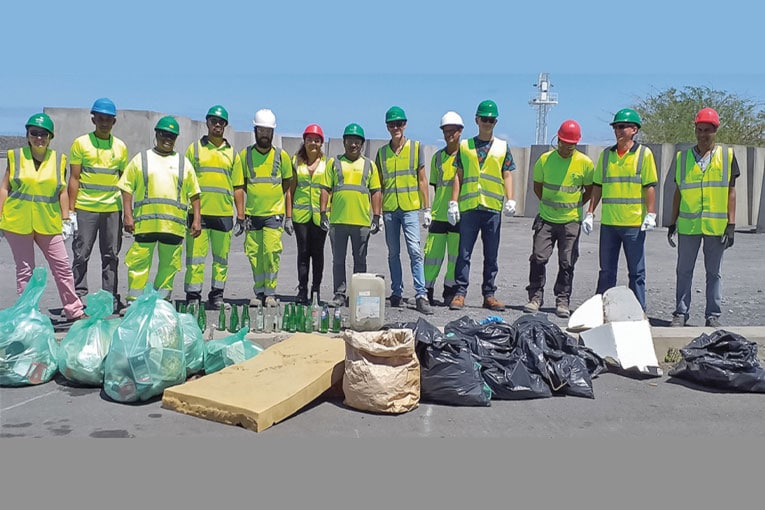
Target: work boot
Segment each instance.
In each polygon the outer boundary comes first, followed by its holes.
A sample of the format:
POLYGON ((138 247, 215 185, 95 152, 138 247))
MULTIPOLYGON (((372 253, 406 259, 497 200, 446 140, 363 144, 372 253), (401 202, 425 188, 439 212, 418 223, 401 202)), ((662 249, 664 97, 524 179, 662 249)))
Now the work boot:
POLYGON ((462 295, 457 294, 454 297, 451 301, 448 307, 452 310, 461 310, 464 308, 465 302, 465 297, 462 295))
POLYGON ((424 315, 433 315, 434 312, 430 306, 426 297, 421 296, 421 297, 416 298, 416 310, 424 315))
POLYGON ((719 318, 720 317, 715 316, 711 316, 706 319, 705 326, 707 327, 718 328, 720 327, 719 318))
POLYGON ((265 297, 264 303, 263 303, 265 307, 276 307, 277 305, 276 299, 271 295, 265 297))
POLYGON ((299 287, 298 292, 296 296, 296 303, 301 304, 305 305, 309 304, 307 289, 306 287, 299 287))
POLYGON ((345 306, 345 296, 341 294, 336 294, 331 302, 332 305, 337 308, 345 306))
POLYGON ((201 293, 197 292, 187 292, 185 296, 186 303, 199 302, 201 301, 201 293))
POLYGON ((222 304, 224 303, 223 298, 223 289, 212 289, 208 295, 208 302, 212 309, 219 309, 222 304))
POLYGON ((684 327, 686 323, 686 319, 684 315, 673 315, 672 320, 670 326, 673 327, 684 327))
POLYGON ((570 316, 570 311, 567 304, 561 303, 556 306, 555 315, 562 318, 569 318, 570 316))
POLYGON ((250 306, 252 306, 257 307, 259 303, 260 305, 264 304, 264 299, 265 297, 263 293, 257 293, 255 297, 250 300, 250 306))
POLYGON ((393 295, 391 295, 389 299, 391 308, 392 307, 397 308, 401 306, 402 298, 401 296, 393 295))
POLYGON ((542 301, 535 297, 530 299, 528 303, 524 306, 523 311, 527 313, 534 313, 538 312, 541 307, 542 301))
POLYGON ((427 288, 426 289, 428 302, 430 306, 436 306, 434 299, 434 289, 431 287, 427 288))
POLYGON ((443 300, 443 306, 449 306, 456 293, 456 289, 453 287, 447 287, 445 286, 442 294, 443 300))
POLYGON ((505 304, 499 301, 493 296, 488 296, 484 298, 482 307, 495 311, 505 311, 505 304))

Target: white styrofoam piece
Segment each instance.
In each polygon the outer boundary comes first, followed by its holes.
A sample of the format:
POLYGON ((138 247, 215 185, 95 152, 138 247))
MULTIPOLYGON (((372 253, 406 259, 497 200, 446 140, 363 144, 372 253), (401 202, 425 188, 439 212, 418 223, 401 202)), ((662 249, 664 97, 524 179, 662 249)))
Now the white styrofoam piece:
POLYGON ((572 314, 568 322, 568 329, 572 331, 580 331, 597 327, 604 324, 603 303, 602 294, 596 294, 580 305, 572 314))
POLYGON ((597 354, 605 359, 609 358, 625 370, 634 369, 645 374, 661 376, 662 372, 656 357, 650 327, 648 320, 624 321, 608 322, 601 326, 581 332, 580 336, 585 345, 590 348, 597 354))
POLYGON ((603 294, 603 306, 604 322, 631 321, 637 321, 647 319, 639 302, 632 291, 627 286, 618 286, 607 290, 603 294))

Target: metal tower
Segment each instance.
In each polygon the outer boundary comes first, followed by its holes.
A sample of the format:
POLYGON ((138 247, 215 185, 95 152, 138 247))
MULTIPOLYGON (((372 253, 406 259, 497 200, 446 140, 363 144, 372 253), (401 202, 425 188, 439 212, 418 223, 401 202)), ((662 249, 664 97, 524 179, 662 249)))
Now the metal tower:
POLYGON ((557 93, 550 93, 549 90, 552 85, 549 79, 549 73, 543 72, 539 74, 538 83, 533 84, 538 90, 538 94, 528 102, 531 106, 537 109, 536 132, 536 145, 542 145, 547 143, 547 115, 552 106, 558 103, 557 97, 557 93))

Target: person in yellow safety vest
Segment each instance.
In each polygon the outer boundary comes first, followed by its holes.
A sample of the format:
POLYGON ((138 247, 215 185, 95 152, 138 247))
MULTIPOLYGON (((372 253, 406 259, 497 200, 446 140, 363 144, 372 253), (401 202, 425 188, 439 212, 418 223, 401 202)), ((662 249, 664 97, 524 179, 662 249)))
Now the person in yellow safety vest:
POLYGON ((116 107, 109 98, 99 98, 93 104, 91 110, 91 120, 95 127, 94 131, 75 138, 69 153, 70 174, 68 184, 69 214, 76 229, 72 244, 73 259, 72 270, 77 294, 81 298, 88 294, 87 272, 89 259, 97 236, 99 241, 102 288, 114 296, 114 314, 123 307, 118 289, 118 271, 119 255, 122 245, 122 198, 117 183, 128 163, 128 150, 124 142, 110 133, 116 123, 116 107))
POLYGON ((310 124, 304 129, 303 142, 292 160, 294 176, 291 182, 292 208, 292 218, 297 243, 298 303, 309 304, 308 283, 310 264, 314 265, 311 289, 311 297, 315 294, 319 301, 324 264, 324 249, 327 233, 320 226, 320 207, 321 187, 326 169, 326 158, 322 150, 324 139, 323 129, 317 124, 310 124))
POLYGON ((697 145, 683 152, 679 151, 675 157, 675 188, 673 199, 671 223, 668 229, 668 242, 675 248, 674 235, 679 234, 677 243, 678 255, 676 270, 676 305, 671 325, 677 327, 685 325, 689 315, 692 292, 692 280, 697 256, 702 240, 706 278, 706 289, 705 326, 718 328, 722 299, 721 282, 721 268, 723 252, 734 244, 736 201, 735 183, 741 172, 732 148, 714 142, 720 123, 719 115, 713 108, 700 109, 694 120, 697 145))
POLYGON ((616 113, 611 123, 617 143, 601 152, 594 173, 594 186, 588 210, 581 228, 587 236, 592 232, 595 209, 602 199, 603 205, 601 219, 599 250, 600 268, 596 293, 601 294, 616 285, 620 249, 623 247, 628 269, 629 285, 644 310, 646 309, 645 296, 645 234, 656 227, 655 198, 655 188, 658 178, 654 157, 651 149, 633 140, 643 123, 635 110, 625 108, 616 113))
POLYGON ((190 203, 193 217, 190 228, 191 237, 200 236, 201 228, 199 186, 192 164, 184 155, 173 150, 180 130, 177 120, 171 116, 164 116, 155 124, 155 145, 153 149, 141 151, 130 161, 118 183, 122 193, 125 231, 134 235, 134 240, 125 257, 128 280, 128 292, 126 299, 132 303, 144 290, 148 281, 155 247, 158 247, 158 267, 154 282, 154 287, 166 301, 171 299, 174 277, 181 268, 181 254, 187 227, 187 211, 190 203))
MULTIPOLYGON (((239 157, 232 146, 224 136, 225 129, 228 124, 228 112, 222 105, 213 105, 206 114, 207 134, 189 145, 186 151, 186 157, 192 164, 197 177, 201 193, 200 199, 201 233, 196 237, 186 234, 186 268, 184 282, 187 303, 200 302, 204 278, 205 264, 209 249, 212 251, 212 270, 211 287, 208 297, 208 303, 214 309, 218 309, 223 302, 223 296, 228 273, 228 260, 234 223, 234 210, 237 218, 244 219, 244 192, 235 194, 233 184, 235 178, 233 174, 236 162, 239 157)), ((190 227, 193 219, 189 214, 187 222, 190 227)))
POLYGON ((0 188, 0 239, 6 237, 16 265, 16 292, 20 295, 26 287, 36 267, 34 245, 38 245, 47 261, 54 279, 66 319, 75 320, 87 317, 83 310, 83 305, 75 291, 73 277, 64 241, 74 234, 74 226, 69 214, 69 200, 65 181, 66 167, 66 156, 48 148, 54 135, 54 123, 46 113, 38 113, 29 118, 25 126, 26 130, 27 147, 7 151, 7 166, 0 188))
POLYGON ((267 306, 276 306, 275 294, 281 254, 283 249, 281 237, 284 230, 290 236, 295 231, 292 222, 292 205, 290 185, 292 173, 292 163, 286 151, 273 145, 274 130, 276 126, 276 117, 270 109, 261 109, 256 112, 253 120, 256 143, 242 150, 239 155, 240 161, 235 171, 234 187, 245 187, 246 199, 245 211, 246 220, 244 228, 237 227, 234 232, 237 237, 246 229, 245 252, 251 264, 254 281, 253 289, 257 299, 267 306))
POLYGON ((416 310, 430 316, 433 312, 428 301, 424 275, 423 260, 420 243, 419 209, 423 209, 424 227, 429 228, 432 218, 429 202, 428 180, 424 167, 424 152, 420 142, 408 139, 404 136, 407 120, 404 110, 397 106, 392 106, 385 114, 386 126, 391 136, 390 141, 378 149, 375 162, 378 168, 383 189, 383 216, 386 243, 388 248, 388 261, 391 277, 391 287, 390 306, 400 307, 403 297, 403 279, 400 255, 400 241, 402 229, 410 261, 410 265, 414 285, 416 310))
POLYGON ((448 205, 452 195, 452 187, 455 175, 454 160, 459 149, 460 139, 464 124, 460 115, 453 111, 448 111, 441 118, 440 126, 446 143, 445 147, 436 151, 431 160, 429 183, 434 187, 434 197, 432 205, 432 221, 429 226, 424 249, 424 270, 425 284, 430 305, 434 307, 434 288, 446 251, 447 261, 442 295, 444 306, 448 306, 456 291, 455 284, 455 265, 458 253, 459 239, 459 225, 450 225, 447 217, 448 205))
POLYGON ((555 315, 564 318, 570 317, 569 306, 575 267, 579 254, 580 223, 582 219, 582 207, 589 199, 592 193, 594 165, 591 159, 575 148, 582 138, 580 125, 575 120, 565 120, 557 132, 557 148, 542 154, 536 162, 533 171, 533 191, 540 201, 539 210, 533 224, 533 247, 530 262, 529 284, 526 288, 530 300, 524 307, 524 312, 533 313, 538 312, 544 301, 544 288, 546 281, 546 267, 556 243, 558 252, 558 273, 553 290, 556 297, 555 315))
POLYGON ((447 214, 449 222, 454 226, 459 220, 460 232, 458 256, 455 266, 456 293, 450 304, 451 309, 458 310, 463 308, 469 282, 470 258, 479 233, 483 243, 483 281, 482 285, 483 307, 496 311, 504 311, 505 305, 494 297, 496 291, 495 278, 498 271, 498 253, 500 238, 501 212, 508 216, 514 216, 517 203, 513 199, 513 186, 512 171, 516 168, 507 141, 494 137, 493 133, 498 117, 498 108, 493 100, 485 100, 478 105, 475 117, 479 130, 478 135, 468 140, 463 140, 455 160, 456 176, 447 214))
POLYGON ((338 307, 345 306, 347 286, 345 262, 349 238, 352 246, 353 273, 363 273, 367 271, 367 248, 370 234, 376 234, 381 230, 380 215, 382 206, 380 178, 375 163, 361 155, 365 139, 364 129, 354 122, 345 127, 343 135, 344 154, 329 159, 322 184, 320 204, 320 224, 322 229, 328 231, 333 255, 333 305, 338 307), (327 215, 330 194, 332 202, 331 217, 327 215), (370 206, 373 214, 370 221, 370 206))

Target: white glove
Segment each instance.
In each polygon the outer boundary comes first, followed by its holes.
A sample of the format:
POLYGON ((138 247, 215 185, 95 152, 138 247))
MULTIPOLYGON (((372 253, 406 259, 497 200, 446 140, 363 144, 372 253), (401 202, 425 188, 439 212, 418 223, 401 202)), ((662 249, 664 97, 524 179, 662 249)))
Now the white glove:
POLYGON ((423 221, 422 226, 427 229, 431 225, 432 221, 432 217, 431 210, 430 208, 427 208, 423 210, 423 221))
POLYGON ((647 213, 645 217, 641 227, 641 231, 649 231, 653 230, 656 226, 656 213, 647 213))
POLYGON ((516 211, 516 201, 512 199, 507 199, 504 205, 504 211, 505 215, 510 217, 515 215, 516 211))
POLYGON ((455 201, 450 201, 448 205, 447 218, 449 223, 453 226, 457 224, 460 220, 460 215, 458 203, 455 201))
POLYGON ((582 230, 587 236, 592 232, 594 219, 593 214, 589 212, 587 212, 584 219, 582 223, 582 230))
POLYGON ((64 241, 65 241, 72 237, 74 233, 74 229, 73 222, 69 219, 63 219, 62 222, 62 233, 64 241))
POLYGON ((73 227, 73 233, 77 233, 78 231, 78 226, 77 215, 75 211, 70 211, 69 217, 72 223, 73 227))

